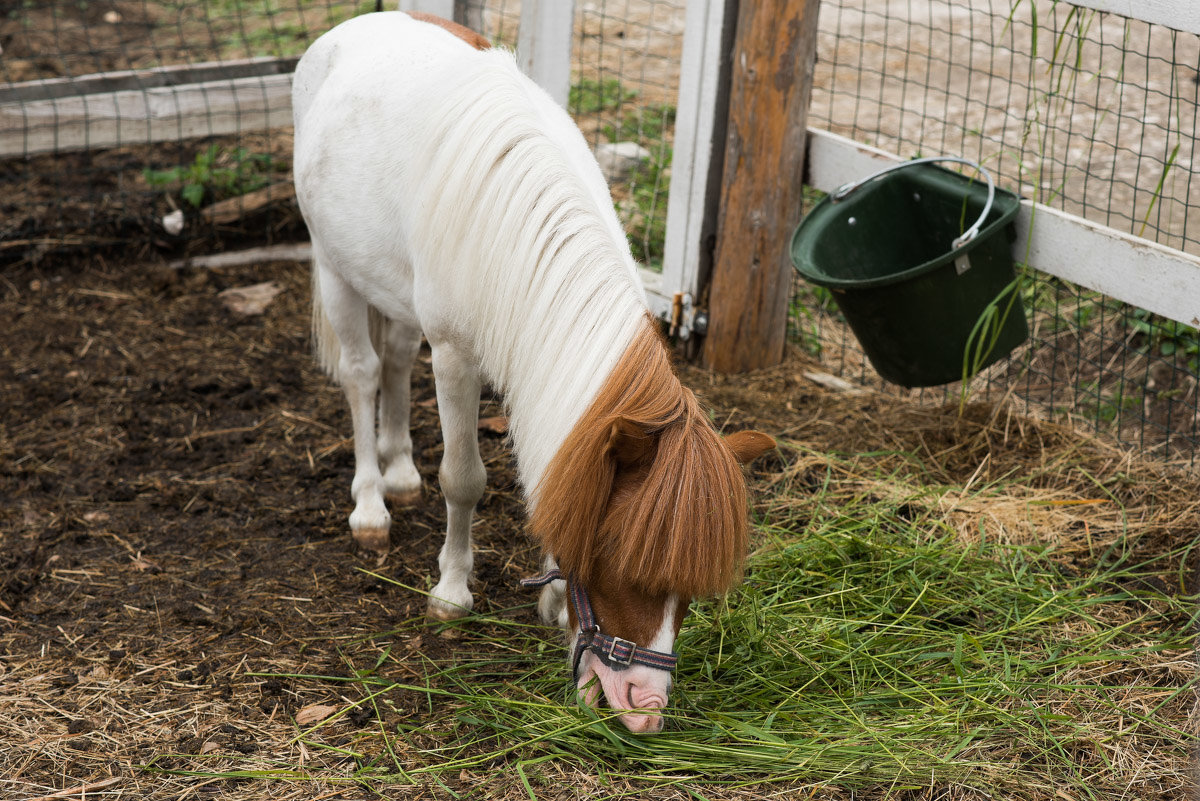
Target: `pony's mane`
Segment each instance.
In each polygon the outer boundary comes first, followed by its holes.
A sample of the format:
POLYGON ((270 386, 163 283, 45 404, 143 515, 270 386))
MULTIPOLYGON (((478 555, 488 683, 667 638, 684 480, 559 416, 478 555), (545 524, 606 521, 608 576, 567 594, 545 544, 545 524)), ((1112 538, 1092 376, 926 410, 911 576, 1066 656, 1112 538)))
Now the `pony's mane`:
POLYGON ((628 583, 651 593, 675 593, 685 598, 722 593, 738 577, 746 548, 748 530, 746 488, 739 464, 718 436, 693 394, 681 385, 670 366, 668 353, 652 322, 648 319, 554 458, 539 485, 536 505, 530 516, 530 530, 565 571, 588 583, 602 560, 628 583), (636 469, 646 473, 625 498, 611 498, 620 458, 613 448, 614 432, 630 425, 646 436, 649 453, 636 469))
POLYGON ((415 144, 422 170, 412 195, 423 199, 409 228, 419 268, 457 275, 451 283, 487 381, 506 398, 512 439, 523 484, 535 487, 561 443, 641 325, 645 307, 629 250, 604 181, 577 127, 563 112, 543 108, 550 103, 518 70, 511 54, 493 50, 474 54, 455 67, 438 96, 430 99, 429 127, 415 144))

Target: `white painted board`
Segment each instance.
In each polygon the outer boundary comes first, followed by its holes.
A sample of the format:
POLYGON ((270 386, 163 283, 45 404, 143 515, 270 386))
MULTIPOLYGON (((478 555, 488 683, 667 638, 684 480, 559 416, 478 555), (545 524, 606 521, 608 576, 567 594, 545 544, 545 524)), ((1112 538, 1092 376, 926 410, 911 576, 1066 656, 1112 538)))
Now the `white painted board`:
POLYGON ((454 20, 455 0, 400 0, 395 6, 389 2, 384 2, 382 7, 386 10, 395 9, 406 12, 416 11, 435 15, 447 20, 454 20))
POLYGON ((721 61, 727 57, 721 46, 728 23, 726 0, 691 0, 687 6, 681 62, 674 145, 667 211, 661 300, 650 300, 656 316, 669 316, 674 293, 690 294, 694 298, 699 296, 701 263, 709 236, 715 235, 715 193, 719 195, 719 181, 711 180, 713 168, 724 147, 722 121, 717 119, 721 101, 721 61))
POLYGON ((523 0, 518 34, 517 59, 523 71, 549 94, 559 105, 566 107, 568 101, 571 75, 571 56, 574 31, 574 0, 523 0))
POLYGON ((185 139, 291 126, 291 73, 204 82, 175 87, 159 87, 69 96, 37 101, 0 103, 0 157, 185 139))
POLYGON ((1149 23, 1162 25, 1173 29, 1200 35, 1200 1, 1196 0, 1070 0, 1071 5, 1119 15, 1127 18, 1149 23))

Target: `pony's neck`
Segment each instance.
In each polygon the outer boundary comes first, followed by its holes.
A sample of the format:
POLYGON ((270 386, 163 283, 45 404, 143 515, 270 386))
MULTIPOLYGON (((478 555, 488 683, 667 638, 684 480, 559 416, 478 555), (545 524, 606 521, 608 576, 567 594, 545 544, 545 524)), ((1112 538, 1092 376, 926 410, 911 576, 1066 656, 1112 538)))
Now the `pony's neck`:
POLYGON ((425 147, 412 196, 426 201, 412 207, 409 223, 416 265, 437 265, 441 308, 427 312, 469 342, 487 379, 505 398, 521 482, 531 494, 562 443, 645 322, 646 306, 627 244, 603 178, 583 136, 564 111, 521 75, 510 55, 491 50, 476 60, 476 71, 467 78, 455 71, 453 93, 435 99, 443 117, 430 120, 428 133, 416 141, 425 147))
POLYGON ((533 325, 531 348, 522 348, 512 361, 509 383, 502 388, 509 415, 511 440, 520 480, 532 505, 537 503, 536 491, 546 470, 572 430, 579 422, 640 332, 650 325, 643 300, 634 290, 586 304, 554 327, 533 325))

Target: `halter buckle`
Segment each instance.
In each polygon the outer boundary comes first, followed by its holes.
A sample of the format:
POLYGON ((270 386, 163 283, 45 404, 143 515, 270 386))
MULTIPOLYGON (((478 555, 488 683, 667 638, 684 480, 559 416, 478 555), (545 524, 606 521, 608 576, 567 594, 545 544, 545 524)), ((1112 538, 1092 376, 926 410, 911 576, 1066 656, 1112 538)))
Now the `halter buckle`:
POLYGON ((635 642, 618 637, 613 636, 610 643, 606 654, 608 661, 627 667, 632 665, 635 653, 638 646, 635 642), (615 652, 619 645, 627 650, 626 656, 623 658, 618 657, 615 652))

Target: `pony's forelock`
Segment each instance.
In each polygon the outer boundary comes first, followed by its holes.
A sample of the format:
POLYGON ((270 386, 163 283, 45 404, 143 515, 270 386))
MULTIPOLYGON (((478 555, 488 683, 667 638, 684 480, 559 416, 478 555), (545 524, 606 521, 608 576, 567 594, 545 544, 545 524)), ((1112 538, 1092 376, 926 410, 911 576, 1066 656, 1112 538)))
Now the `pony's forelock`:
POLYGON ((590 406, 568 436, 538 484, 537 503, 530 516, 530 530, 563 569, 587 582, 600 559, 607 560, 618 576, 643 592, 695 597, 724 592, 739 576, 747 539, 747 507, 745 483, 739 465, 721 441, 692 393, 681 386, 670 366, 668 352, 649 318, 590 406), (613 427, 626 420, 657 441, 646 464, 621 466, 612 448, 613 427), (638 478, 621 498, 611 497, 621 469, 636 471, 638 478))

